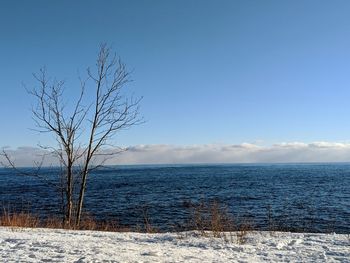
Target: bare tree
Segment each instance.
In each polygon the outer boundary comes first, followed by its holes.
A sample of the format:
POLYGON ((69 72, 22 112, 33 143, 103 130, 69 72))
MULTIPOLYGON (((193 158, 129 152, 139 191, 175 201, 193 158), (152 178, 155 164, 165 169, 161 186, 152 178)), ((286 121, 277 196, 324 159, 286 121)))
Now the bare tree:
MULTIPOLYGON (((94 70, 87 68, 87 78, 80 81, 80 93, 74 105, 68 104, 64 97, 64 81, 58 81, 49 79, 45 69, 41 69, 39 73, 34 75, 39 85, 29 92, 36 100, 37 104, 32 110, 33 117, 38 131, 52 134, 56 141, 56 146, 40 146, 49 151, 59 160, 62 172, 60 177, 61 187, 64 199, 64 220, 67 225, 78 227, 81 219, 88 176, 90 172, 103 166, 108 159, 124 150, 113 144, 115 136, 118 132, 144 122, 139 113, 139 106, 141 98, 134 99, 126 96, 123 89, 130 80, 126 67, 106 44, 101 44, 94 70), (93 100, 86 104, 87 98, 92 98, 85 93, 93 94, 93 100)), ((5 151, 3 154, 11 168, 17 168, 5 151)))

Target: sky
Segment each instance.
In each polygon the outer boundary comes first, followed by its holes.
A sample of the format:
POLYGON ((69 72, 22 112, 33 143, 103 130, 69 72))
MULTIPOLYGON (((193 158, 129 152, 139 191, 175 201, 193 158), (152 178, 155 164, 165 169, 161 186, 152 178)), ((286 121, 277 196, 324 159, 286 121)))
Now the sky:
POLYGON ((24 89, 35 87, 35 82, 31 74, 45 65, 50 76, 66 81, 67 98, 71 98, 78 87, 78 75, 84 75, 88 66, 93 66, 100 42, 105 42, 111 45, 131 71, 133 82, 127 87, 131 94, 142 97, 141 110, 146 122, 121 133, 115 139, 117 144, 139 150, 127 153, 126 163, 159 162, 160 153, 167 153, 166 162, 234 162, 293 161, 305 155, 307 160, 324 161, 350 160, 348 150, 350 139, 350 1, 327 1, 224 1, 185 0, 171 1, 158 0, 146 1, 33 1, 2 1, 0 11, 0 147, 7 146, 20 153, 24 149, 34 149, 38 143, 49 144, 53 142, 52 137, 35 132, 30 109, 34 102, 24 89), (259 152, 259 158, 232 150, 241 147, 246 150, 247 144, 259 152), (152 148, 153 156, 145 159, 134 153, 152 148), (325 145, 335 153, 330 156, 324 155, 325 145), (267 155, 266 150, 277 150, 277 155, 267 155), (288 150, 288 154, 279 152, 280 147, 288 150), (232 153, 223 155, 228 146, 232 153))

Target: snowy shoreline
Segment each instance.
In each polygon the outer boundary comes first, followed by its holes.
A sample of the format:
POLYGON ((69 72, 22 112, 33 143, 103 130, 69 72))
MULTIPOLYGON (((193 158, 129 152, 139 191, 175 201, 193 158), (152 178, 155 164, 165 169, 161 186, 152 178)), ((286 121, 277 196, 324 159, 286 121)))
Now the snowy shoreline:
POLYGON ((238 244, 235 239, 228 243, 219 238, 202 237, 194 232, 151 234, 146 234, 130 232, 120 233, 112 232, 78 231, 55 229, 37 229, 0 227, 0 262, 134 262, 283 262, 350 262, 350 236, 342 234, 325 234, 270 232, 254 232, 248 233, 246 244, 238 244))

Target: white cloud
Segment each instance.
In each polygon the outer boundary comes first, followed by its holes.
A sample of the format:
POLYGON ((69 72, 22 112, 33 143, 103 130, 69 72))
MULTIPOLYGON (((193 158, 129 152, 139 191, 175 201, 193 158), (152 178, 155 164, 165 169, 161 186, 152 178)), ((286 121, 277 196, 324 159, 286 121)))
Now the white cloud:
MULTIPOLYGON (((162 145, 138 145, 129 147, 127 151, 117 155, 108 161, 108 164, 149 164, 202 163, 273 163, 280 162, 284 163, 291 162, 350 162, 350 143, 324 142, 303 143, 299 142, 290 142, 288 143, 281 143, 270 146, 260 146, 256 144, 245 143, 239 144, 213 144, 197 145, 181 146, 161 144, 162 145)), ((44 153, 46 152, 40 149, 32 147, 20 147, 16 149, 7 148, 6 150, 19 166, 31 166, 34 161, 39 161, 44 153)), ((54 158, 48 155, 45 160, 46 165, 57 164, 54 158)))

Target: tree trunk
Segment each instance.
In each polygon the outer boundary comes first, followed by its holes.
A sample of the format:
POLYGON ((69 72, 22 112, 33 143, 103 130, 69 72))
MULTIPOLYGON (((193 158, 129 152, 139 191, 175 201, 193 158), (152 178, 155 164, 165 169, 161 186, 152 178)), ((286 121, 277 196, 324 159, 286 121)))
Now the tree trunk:
POLYGON ((76 225, 79 226, 80 224, 82 211, 84 195, 85 195, 86 185, 87 175, 87 171, 84 171, 82 178, 82 179, 79 196, 77 211, 76 218, 76 225))
POLYGON ((69 226, 71 226, 73 203, 72 197, 73 193, 72 167, 71 167, 72 165, 70 161, 68 162, 67 175, 67 206, 66 217, 66 221, 65 223, 69 226))

